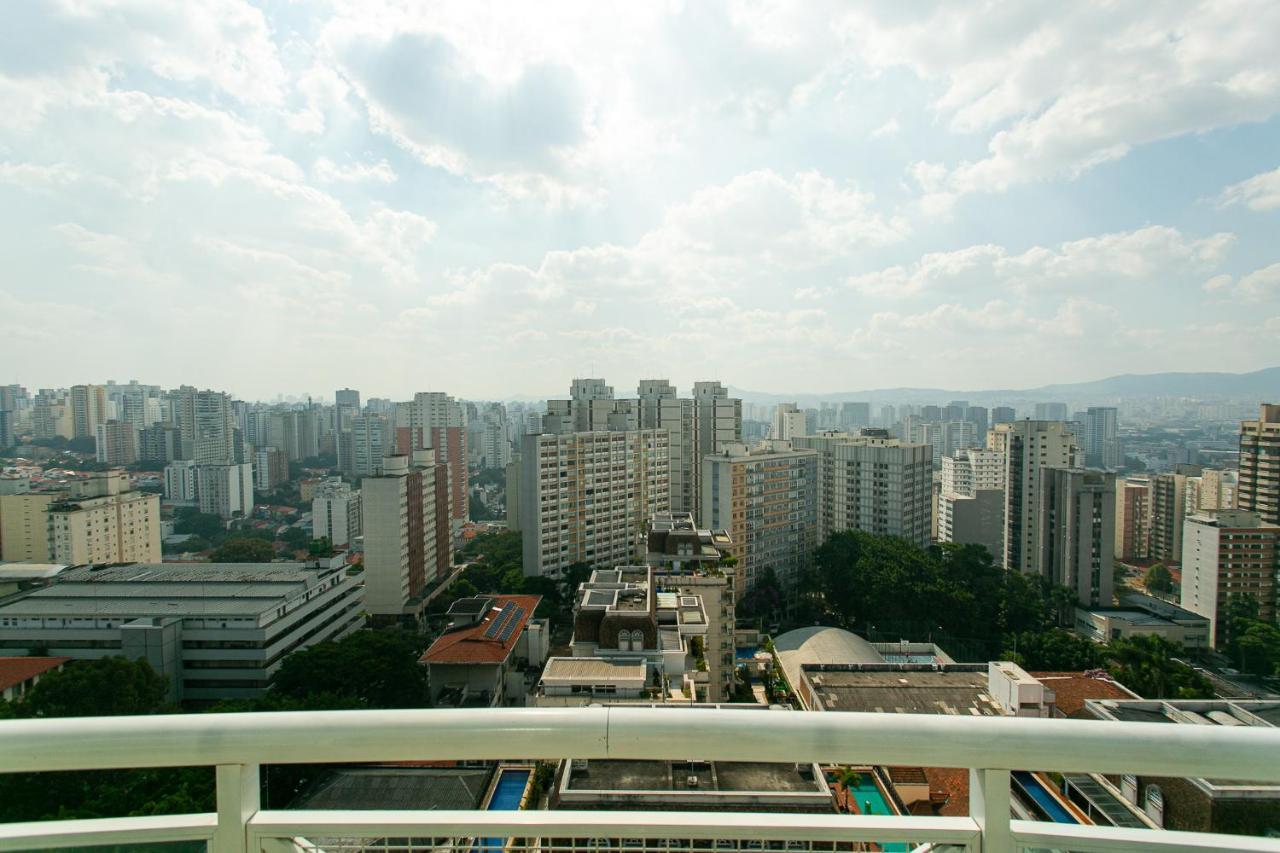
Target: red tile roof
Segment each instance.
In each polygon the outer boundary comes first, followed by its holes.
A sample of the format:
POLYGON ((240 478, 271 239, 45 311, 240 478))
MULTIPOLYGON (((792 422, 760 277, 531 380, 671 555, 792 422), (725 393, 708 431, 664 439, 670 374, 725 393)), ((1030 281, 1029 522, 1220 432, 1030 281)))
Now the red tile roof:
POLYGON ((420 659, 420 663, 433 664, 497 664, 506 661, 542 597, 535 595, 495 595, 493 608, 478 622, 461 629, 448 632, 436 639, 420 659), (497 612, 508 601, 524 609, 517 622, 517 627, 510 633, 506 642, 483 636, 497 612))
POLYGON ((1141 698, 1117 682, 1107 677, 1098 677, 1080 672, 1051 672, 1042 671, 1029 673, 1055 693, 1055 703, 1059 710, 1069 717, 1079 716, 1083 710, 1085 701, 1089 699, 1128 699, 1141 698))
POLYGON ((57 668, 71 659, 66 657, 40 657, 26 656, 24 657, 0 657, 0 691, 6 690, 31 678, 57 668))

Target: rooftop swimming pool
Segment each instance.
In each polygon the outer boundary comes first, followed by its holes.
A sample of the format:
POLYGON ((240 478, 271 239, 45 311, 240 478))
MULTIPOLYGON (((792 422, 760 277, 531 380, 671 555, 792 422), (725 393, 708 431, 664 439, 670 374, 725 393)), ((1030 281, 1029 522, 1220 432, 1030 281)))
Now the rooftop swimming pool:
MULTIPOLYGON (((530 769, 516 768, 510 769, 504 768, 499 770, 499 776, 485 810, 502 811, 519 810, 531 773, 530 769)), ((473 849, 473 853, 494 853, 503 849, 507 839, 499 837, 487 837, 480 840, 479 844, 473 849)))

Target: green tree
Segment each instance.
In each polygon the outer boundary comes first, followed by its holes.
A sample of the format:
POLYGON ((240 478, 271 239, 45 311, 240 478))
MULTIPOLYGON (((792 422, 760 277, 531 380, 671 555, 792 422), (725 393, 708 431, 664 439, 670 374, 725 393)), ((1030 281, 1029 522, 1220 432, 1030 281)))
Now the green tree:
POLYGON ((334 550, 331 540, 327 537, 320 537, 311 540, 308 546, 309 555, 315 557, 323 557, 331 555, 334 550))
POLYGON ((322 696, 341 701, 351 701, 365 708, 416 708, 430 706, 430 697, 425 668, 417 663, 425 645, 420 635, 394 629, 358 631, 336 642, 325 642, 288 656, 272 678, 270 685, 273 696, 281 700, 307 701, 309 697, 322 696))
POLYGON ((1158 594, 1168 594, 1173 592, 1173 578, 1168 569, 1161 563, 1156 563, 1147 570, 1144 577, 1144 584, 1150 592, 1158 594))
POLYGON ((1237 664, 1242 671, 1262 677, 1270 676, 1280 670, 1280 629, 1274 625, 1260 621, 1238 621, 1232 642, 1232 646, 1237 664))
POLYGON ((270 542, 257 538, 240 537, 227 540, 210 554, 210 560, 214 562, 241 563, 270 562, 275 556, 275 548, 270 542))
POLYGON ((1024 632, 1013 637, 1009 649, 1001 656, 1016 661, 1026 669, 1041 671, 1065 671, 1080 672, 1100 666, 1103 661, 1103 650, 1098 644, 1061 629, 1053 629, 1045 632, 1024 632))
POLYGON ((289 526, 285 530, 278 538, 291 550, 297 550, 308 547, 311 541, 311 538, 307 531, 297 526, 289 526))
POLYGON ((182 508, 176 513, 174 529, 176 533, 192 534, 209 541, 219 541, 226 535, 226 524, 217 514, 202 513, 191 508, 182 508))
POLYGON ((29 691, 20 704, 20 716, 39 717, 63 717, 137 715, 155 713, 164 707, 168 683, 144 660, 129 660, 123 657, 110 657, 97 660, 71 662, 63 670, 47 674, 29 691))
POLYGON ((1119 682, 1147 699, 1174 698, 1212 698, 1214 694, 1210 682, 1199 673, 1175 659, 1182 649, 1159 636, 1145 635, 1116 640, 1107 645, 1104 652, 1108 671, 1119 682))

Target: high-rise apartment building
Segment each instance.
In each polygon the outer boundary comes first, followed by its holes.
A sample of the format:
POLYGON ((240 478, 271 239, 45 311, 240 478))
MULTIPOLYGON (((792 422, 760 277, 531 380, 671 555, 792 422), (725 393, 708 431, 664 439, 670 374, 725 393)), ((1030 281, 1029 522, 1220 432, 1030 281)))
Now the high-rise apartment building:
POLYGON ((168 500, 180 503, 194 503, 197 499, 195 464, 193 460, 176 460, 166 466, 164 470, 164 495, 168 500))
POLYGON ((1151 478, 1151 526, 1150 530, 1151 540, 1150 558, 1154 560, 1173 562, 1181 562, 1183 530, 1186 507, 1186 491, 1187 475, 1175 472, 1158 474, 1151 478))
POLYGON ((690 512, 695 512, 701 505, 702 464, 706 456, 718 452, 728 444, 742 442, 742 399, 729 397, 728 388, 718 381, 698 381, 693 384, 694 422, 695 445, 693 451, 693 478, 695 493, 690 512))
POLYGON ((1114 559, 1116 486, 1114 473, 1094 470, 1059 468, 1042 469, 1039 480, 1040 508, 1036 518, 1039 529, 1035 540, 1040 550, 1033 569, 1055 584, 1074 590, 1080 603, 1087 606, 1108 606, 1112 604, 1114 559))
POLYGON ((170 462, 183 458, 183 445, 180 428, 170 422, 159 422, 140 430, 138 454, 140 459, 149 461, 170 462))
POLYGON ((377 414, 354 415, 350 420, 348 433, 351 452, 347 471, 354 477, 366 477, 376 475, 386 457, 392 453, 390 425, 386 418, 377 414))
POLYGON ((270 446, 264 446, 256 449, 254 453, 254 474, 255 488, 259 494, 272 492, 280 485, 289 480, 289 464, 287 454, 281 449, 270 446))
POLYGON ((805 413, 799 411, 795 403, 781 403, 775 408, 771 438, 777 441, 788 441, 793 438, 809 434, 808 421, 805 413))
POLYGON ((222 465, 233 463, 236 455, 234 435, 235 427, 230 398, 223 392, 199 391, 192 394, 192 459, 199 464, 222 465))
POLYGON ((1002 564, 1004 527, 1004 458, 998 451, 969 448, 957 452, 952 456, 943 457, 937 516, 937 536, 939 541, 983 545, 998 565, 1002 564))
POLYGON ((1005 464, 1004 566, 1024 572, 1037 572, 1036 561, 1040 549, 1037 540, 1038 513, 1041 482, 1047 469, 1076 467, 1078 448, 1074 434, 1060 421, 1038 420, 1025 420, 1008 423, 999 423, 988 432, 987 449, 1002 453, 1005 464))
POLYGON ((338 478, 318 486, 312 502, 313 538, 327 538, 335 548, 349 548, 353 541, 362 535, 362 494, 360 490, 354 490, 338 478))
POLYGON ((856 530, 904 538, 926 548, 931 539, 932 448, 883 436, 824 433, 819 435, 795 437, 791 442, 792 448, 817 451, 818 538, 820 542, 837 531, 856 530))
POLYGON ((1091 407, 1087 409, 1081 444, 1085 454, 1086 463, 1089 467, 1110 470, 1116 470, 1123 466, 1123 455, 1118 432, 1117 409, 1113 407, 1091 407))
POLYGON ((694 422, 694 401, 689 398, 680 398, 675 387, 667 380, 640 380, 638 387, 638 415, 640 428, 668 430, 669 446, 670 509, 674 512, 693 512, 697 491, 695 461, 697 443, 694 422))
POLYGON ((1249 598, 1257 603, 1259 619, 1271 623, 1276 617, 1276 576, 1280 555, 1280 526, 1266 522, 1257 512, 1240 510, 1218 510, 1187 517, 1184 525, 1182 573, 1180 589, 1180 603, 1182 607, 1209 618, 1211 645, 1216 649, 1229 640, 1227 618, 1234 602, 1249 598))
POLYGON ((727 530, 732 542, 727 549, 738 560, 738 600, 759 581, 767 570, 772 570, 784 591, 793 590, 802 572, 812 564, 813 551, 818 546, 818 450, 793 448, 789 442, 771 441, 751 450, 742 444, 731 444, 703 460, 703 493, 701 515, 707 528, 727 530))
POLYGON ((1239 447, 1240 451, 1239 482, 1236 500, 1239 509, 1256 512, 1264 523, 1280 526, 1280 404, 1262 404, 1258 420, 1242 421, 1240 429, 1239 447))
POLYGON ((577 432, 523 436, 520 458, 519 487, 519 522, 523 539, 523 565, 525 574, 558 577, 564 568, 576 562, 605 567, 626 564, 635 559, 639 532, 655 513, 668 511, 670 504, 670 437, 667 429, 639 429, 622 431, 577 432))
POLYGON ((993 426, 1003 423, 1011 423, 1017 420, 1015 408, 1004 406, 999 406, 991 408, 990 419, 990 424, 993 426))
POLYGON ((159 562, 161 557, 159 495, 129 490, 128 476, 123 471, 111 471, 93 475, 87 480, 75 484, 70 495, 50 504, 48 508, 50 552, 53 561, 72 565, 132 562, 159 562))
POLYGON ((871 426, 870 402, 851 401, 842 403, 840 407, 839 426, 844 431, 853 433, 862 428, 871 426))
POLYGON ((467 419, 465 410, 459 402, 443 392, 418 392, 409 408, 411 433, 414 443, 412 449, 433 448, 437 460, 447 466, 452 517, 456 528, 469 517, 470 480, 467 437, 467 419))
POLYGON ((65 491, 37 491, 11 494, 0 494, 0 560, 19 562, 49 563, 52 559, 48 510, 51 505, 67 496, 65 491))
POLYGON ((69 395, 73 437, 96 437, 96 427, 107 420, 107 402, 104 387, 96 385, 74 385, 70 390, 69 395))
POLYGON ((122 466, 134 463, 139 459, 137 445, 138 433, 133 424, 117 420, 109 420, 96 426, 96 461, 115 466, 122 466))
POLYGON ((1236 499, 1239 485, 1239 471, 1229 470, 1205 469, 1197 476, 1188 476, 1186 487, 1186 515, 1193 515, 1206 510, 1237 509, 1236 499))
POLYGON ((1144 477, 1132 477, 1117 481, 1115 535, 1114 553, 1116 557, 1128 561, 1142 561, 1150 558, 1151 531, 1151 504, 1152 494, 1151 481, 1144 477))
POLYGON ((416 618, 424 605, 420 595, 429 582, 447 575, 452 555, 449 525, 449 491, 446 465, 437 461, 432 449, 420 449, 411 454, 385 457, 379 475, 363 478, 361 493, 363 523, 366 606, 376 622, 393 623, 407 616, 416 618))
POLYGON ((217 464, 206 464, 194 463, 194 475, 196 502, 201 512, 218 515, 225 519, 251 516, 254 510, 254 480, 253 465, 249 463, 217 464))
POLYGON ((1065 403, 1057 402, 1048 402, 1046 403, 1036 403, 1034 407, 1034 420, 1039 421, 1057 421, 1064 422, 1068 420, 1068 408, 1065 403))

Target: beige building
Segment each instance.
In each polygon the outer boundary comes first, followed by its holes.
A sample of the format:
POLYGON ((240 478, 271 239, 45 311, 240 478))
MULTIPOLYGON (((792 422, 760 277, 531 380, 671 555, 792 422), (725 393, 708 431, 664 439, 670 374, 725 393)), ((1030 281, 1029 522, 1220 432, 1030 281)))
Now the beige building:
POLYGON ((693 398, 680 398, 674 386, 668 380, 641 380, 638 389, 638 423, 642 429, 667 429, 670 433, 670 500, 672 512, 696 512, 701 502, 700 488, 702 460, 705 456, 716 452, 728 443, 741 441, 741 400, 728 397, 728 390, 718 380, 694 383, 693 398))
POLYGON ((1035 539, 1040 550, 1033 569, 1053 583, 1073 590, 1082 606, 1111 606, 1113 594, 1115 501, 1116 497, 1115 473, 1096 470, 1054 468, 1042 470, 1040 478, 1040 508, 1036 515, 1038 530, 1035 539))
POLYGON ((1151 481, 1145 477, 1132 477, 1117 482, 1115 533, 1115 557, 1128 561, 1140 561, 1148 559, 1150 555, 1151 531, 1151 481))
POLYGON ((1177 563, 1181 562, 1183 528, 1186 503, 1187 475, 1180 473, 1162 473, 1154 476, 1151 480, 1151 559, 1177 563))
POLYGON ((96 428, 96 461, 115 466, 128 465, 138 460, 138 431, 132 423, 116 420, 109 420, 104 423, 98 424, 96 428))
POLYGON ((771 441, 750 449, 742 444, 728 444, 720 453, 703 458, 703 501, 700 521, 711 529, 726 530, 732 541, 727 550, 738 559, 738 600, 771 569, 783 590, 791 590, 802 572, 810 566, 818 540, 818 476, 819 454, 817 450, 793 448, 790 442, 771 441))
POLYGON ((523 567, 525 575, 557 577, 570 564, 583 563, 593 566, 613 566, 632 563, 637 556, 639 536, 650 516, 670 509, 670 437, 667 429, 636 429, 621 431, 574 432, 523 436, 521 452, 519 524, 523 543, 523 567))
POLYGON ((47 563, 52 561, 48 510, 51 504, 66 496, 66 492, 31 492, 23 494, 0 495, 0 558, 5 561, 47 563))
POLYGON ((130 491, 127 475, 120 470, 95 475, 73 487, 71 495, 51 504, 48 509, 52 561, 71 565, 137 562, 161 562, 159 495, 130 491))
POLYGON ((364 558, 367 609, 377 622, 395 622, 405 615, 416 616, 421 605, 420 595, 428 582, 447 575, 452 559, 450 525, 449 480, 445 463, 436 461, 434 450, 415 450, 412 456, 398 455, 385 458, 379 475, 363 478, 360 492, 363 516, 364 558))
POLYGON ((95 437, 97 426, 107 420, 107 402, 104 387, 95 385, 76 385, 71 388, 69 396, 73 438, 95 437))
POLYGON ((727 531, 698 528, 691 513, 660 513, 650 520, 646 535, 647 563, 651 566, 655 583, 663 590, 681 596, 696 596, 701 599, 707 626, 704 644, 704 654, 708 674, 706 691, 709 702, 731 701, 734 686, 737 567, 721 566, 721 556, 728 553, 731 540, 727 531))
POLYGON ((1240 510, 1221 510, 1190 516, 1185 520, 1182 553, 1183 557, 1180 601, 1181 607, 1209 618, 1211 645, 1216 648, 1226 641, 1226 617, 1234 600, 1251 597, 1258 602, 1260 620, 1268 622, 1275 620, 1277 556, 1280 552, 1280 526, 1264 522, 1258 513, 1240 510))
POLYGON ((1238 509, 1256 512, 1264 523, 1280 525, 1280 404, 1262 404, 1258 420, 1241 422, 1240 434, 1239 486, 1237 496, 1238 509))
POLYGON ((1186 488, 1186 505, 1184 517, 1208 510, 1235 509, 1239 482, 1238 470, 1204 469, 1199 476, 1188 477, 1186 488))
POLYGON ((813 450, 818 453, 818 537, 821 542, 837 531, 856 530, 904 538, 922 547, 928 547, 931 538, 932 506, 932 447, 909 443, 882 435, 852 435, 836 432, 824 432, 817 435, 792 437, 793 448, 813 450))
POLYGON ((1077 467, 1079 451, 1076 438, 1064 422, 1045 420, 1023 420, 998 424, 988 431, 987 449, 1003 453, 1005 462, 1004 565, 1008 568, 1028 572, 1037 572, 1036 559, 1040 551, 1037 539, 1039 498, 1045 469, 1077 467))

